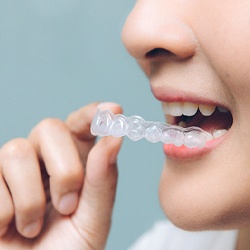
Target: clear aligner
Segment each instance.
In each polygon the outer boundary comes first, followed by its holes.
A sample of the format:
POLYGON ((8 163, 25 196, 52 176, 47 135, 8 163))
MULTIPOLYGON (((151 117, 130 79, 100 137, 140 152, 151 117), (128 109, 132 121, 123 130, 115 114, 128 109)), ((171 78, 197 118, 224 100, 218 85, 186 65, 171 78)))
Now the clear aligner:
POLYGON ((144 138, 150 142, 154 143, 162 141, 165 144, 173 144, 179 147, 179 146, 184 145, 189 148, 199 147, 200 148, 204 147, 207 141, 210 139, 211 135, 207 132, 198 127, 192 127, 184 128, 176 125, 172 125, 159 122, 146 121, 139 116, 135 116, 127 117, 121 114, 114 115, 113 113, 107 110, 102 111, 98 110, 95 116, 92 121, 91 126, 91 133, 96 136, 108 136, 121 137, 126 136, 133 141, 137 141, 144 138))

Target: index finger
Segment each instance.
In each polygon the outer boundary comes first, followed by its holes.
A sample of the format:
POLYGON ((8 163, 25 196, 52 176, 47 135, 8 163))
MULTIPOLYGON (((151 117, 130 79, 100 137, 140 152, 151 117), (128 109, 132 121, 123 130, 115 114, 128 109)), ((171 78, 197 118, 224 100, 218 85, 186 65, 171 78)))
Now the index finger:
POLYGON ((90 129, 91 123, 97 110, 98 109, 102 110, 106 110, 106 109, 111 111, 115 114, 120 113, 122 113, 122 109, 120 105, 112 102, 106 102, 102 103, 92 103, 88 105, 83 107, 69 115, 66 121, 66 123, 70 130, 76 137, 77 139, 85 141, 93 140, 96 138, 90 133, 90 129))

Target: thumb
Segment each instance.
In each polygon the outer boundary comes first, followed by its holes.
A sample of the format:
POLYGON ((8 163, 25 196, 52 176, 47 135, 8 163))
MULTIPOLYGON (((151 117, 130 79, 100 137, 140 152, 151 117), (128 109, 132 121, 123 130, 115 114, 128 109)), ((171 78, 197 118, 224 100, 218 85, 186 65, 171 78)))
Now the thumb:
POLYGON ((89 153, 86 167, 86 171, 84 183, 77 211, 73 216, 74 224, 81 230, 79 230, 84 238, 93 249, 104 249, 110 227, 113 206, 115 197, 118 173, 116 163, 117 155, 121 146, 122 138, 104 137, 93 147, 89 153))

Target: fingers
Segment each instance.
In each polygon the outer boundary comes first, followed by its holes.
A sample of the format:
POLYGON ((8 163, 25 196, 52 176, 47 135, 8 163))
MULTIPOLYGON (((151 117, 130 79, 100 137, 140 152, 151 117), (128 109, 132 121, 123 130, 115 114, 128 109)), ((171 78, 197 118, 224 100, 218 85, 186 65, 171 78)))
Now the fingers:
POLYGON ((66 123, 70 129, 70 130, 78 139, 83 140, 90 140, 94 141, 95 137, 94 136, 90 134, 90 128, 91 122, 97 110, 98 103, 92 103, 76 111, 69 115, 66 121, 66 123))
POLYGON ((104 109, 111 110, 114 114, 123 112, 121 106, 115 103, 107 102, 103 103, 93 103, 82 108, 78 110, 73 113, 67 118, 66 123, 70 129, 73 134, 75 134, 78 139, 84 140, 88 140, 95 139, 95 137, 94 136, 90 134, 90 128, 91 122, 97 110, 97 109, 106 110, 104 109))
POLYGON ((94 138, 93 136, 88 134, 90 130, 90 125, 95 113, 96 113, 97 109, 104 110, 106 109, 112 111, 114 114, 123 112, 121 108, 118 104, 112 103, 104 103, 98 104, 96 103, 78 110, 67 118, 67 125, 76 137, 76 141, 80 149, 82 159, 87 160, 84 184, 81 195, 78 208, 72 217, 74 223, 81 233, 83 238, 87 240, 89 245, 94 249, 102 249, 106 241, 110 226, 112 210, 114 202, 117 182, 117 173, 116 158, 121 146, 122 140, 121 138, 104 137, 89 151, 88 155, 84 154, 86 151, 84 140, 94 138))
POLYGON ((121 108, 118 104, 106 103, 99 105, 95 103, 81 109, 70 115, 65 123, 56 119, 46 119, 39 123, 31 132, 28 139, 16 139, 9 142, 0 149, 0 236, 3 235, 15 216, 16 225, 18 232, 25 237, 35 237, 40 232, 43 222, 46 204, 46 197, 44 189, 44 184, 41 175, 41 167, 39 163, 42 162, 46 169, 49 179, 50 185, 50 195, 54 208, 60 213, 66 215, 71 214, 76 211, 74 216, 78 222, 80 228, 84 227, 89 232, 94 230, 105 235, 109 229, 111 213, 114 201, 117 179, 116 158, 121 145, 121 139, 108 137, 102 139, 94 146, 95 137, 90 134, 90 125, 97 108, 104 109, 109 109, 114 113, 121 113, 121 108), (84 181, 84 166, 86 166, 87 174, 84 181))
POLYGON ((86 175, 79 205, 77 211, 72 217, 74 224, 81 230, 79 230, 84 238, 89 240, 88 244, 92 246, 95 249, 101 249, 105 244, 110 227, 111 215, 115 197, 117 181, 117 173, 116 158, 121 146, 122 138, 104 137, 90 151, 86 167, 86 175))
POLYGON ((107 102, 103 103, 93 103, 82 108, 78 110, 73 113, 67 118, 66 123, 69 128, 71 132, 74 136, 75 142, 79 150, 79 154, 82 161, 82 162, 86 163, 90 149, 93 147, 95 140, 96 137, 91 134, 90 132, 90 128, 92 120, 94 116, 97 111, 97 109, 105 110, 106 109, 112 111, 114 114, 123 112, 121 106, 115 103, 107 102))
POLYGON ((40 167, 37 159, 35 150, 27 140, 21 139, 15 139, 4 145, 0 152, 1 177, 0 180, 0 202, 1 206, 0 210, 0 227, 7 228, 14 214, 14 207, 15 209, 15 215, 16 227, 20 234, 26 237, 34 237, 40 232, 45 209, 45 197, 40 172, 40 167), (6 187, 5 182, 7 183, 10 193, 6 187))
POLYGON ((7 231, 9 223, 10 223, 14 214, 14 208, 12 203, 12 199, 11 197, 8 189, 3 178, 2 174, 0 174, 0 237, 3 236, 6 231, 7 231))
MULTIPOLYGON (((47 119, 43 121, 34 128, 29 137, 39 156, 44 161, 48 174, 50 177, 50 192, 53 205, 61 214, 69 214, 75 211, 78 204, 79 193, 81 192, 84 176, 84 167, 89 151, 93 144, 95 138, 90 133, 90 125, 97 108, 97 103, 91 104, 73 113, 67 120, 66 125, 61 121, 56 119, 47 119), (73 140, 72 133, 76 136, 76 140, 73 140)), ((105 108, 109 108, 113 110, 113 112, 121 112, 121 108, 119 105, 111 103, 104 103, 98 107, 105 108)))
POLYGON ((31 133, 29 137, 37 152, 39 157, 44 161, 50 180, 50 193, 53 205, 60 213, 66 215, 74 212, 78 204, 78 198, 83 183, 84 169, 79 156, 78 150, 67 126, 62 121, 55 119, 46 119, 36 126, 31 133))

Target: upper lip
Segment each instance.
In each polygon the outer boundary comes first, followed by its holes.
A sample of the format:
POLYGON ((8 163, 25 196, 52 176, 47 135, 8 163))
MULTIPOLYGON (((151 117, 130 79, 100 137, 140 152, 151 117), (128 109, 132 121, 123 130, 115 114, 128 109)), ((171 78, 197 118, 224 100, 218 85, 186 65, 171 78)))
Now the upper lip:
MULTIPOLYGON (((227 113, 231 115, 231 119, 230 124, 228 123, 231 129, 231 127, 233 123, 234 117, 233 119, 233 114, 230 108, 221 101, 224 101, 222 97, 220 102, 218 102, 215 98, 211 98, 207 97, 208 95, 204 97, 204 95, 201 95, 199 91, 195 92, 185 91, 186 90, 177 89, 174 85, 174 87, 162 85, 154 87, 151 83, 151 90, 156 99, 160 100, 159 101, 168 103, 173 102, 187 102, 206 105, 212 105, 222 107, 228 109, 230 113, 227 113)), ((172 122, 176 124, 176 120, 172 122)))
POLYGON ((198 94, 193 92, 185 91, 171 87, 161 86, 153 87, 155 86, 151 85, 151 90, 155 98, 162 102, 187 102, 201 104, 213 105, 225 107, 225 108, 230 109, 224 103, 218 102, 218 101, 208 97, 204 97, 204 95, 198 94))

